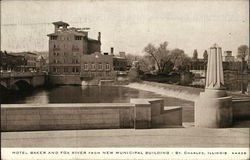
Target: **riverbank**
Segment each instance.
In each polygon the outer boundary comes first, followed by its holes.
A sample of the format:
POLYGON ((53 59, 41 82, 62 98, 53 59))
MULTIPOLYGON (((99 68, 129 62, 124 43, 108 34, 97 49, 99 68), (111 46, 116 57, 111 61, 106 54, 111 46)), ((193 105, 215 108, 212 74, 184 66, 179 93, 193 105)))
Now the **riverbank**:
POLYGON ((140 90, 148 91, 163 95, 164 96, 177 98, 186 100, 191 101, 195 101, 199 96, 200 92, 203 92, 204 90, 205 89, 189 87, 177 85, 167 84, 160 83, 154 82, 142 81, 140 82, 136 82, 126 85, 126 87, 132 88, 140 90))

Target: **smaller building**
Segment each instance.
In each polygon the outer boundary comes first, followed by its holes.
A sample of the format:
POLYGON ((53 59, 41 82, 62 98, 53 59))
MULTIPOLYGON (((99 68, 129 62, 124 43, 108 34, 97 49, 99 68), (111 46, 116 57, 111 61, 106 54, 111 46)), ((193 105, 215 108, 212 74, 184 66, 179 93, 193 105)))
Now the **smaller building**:
POLYGON ((23 66, 22 67, 23 71, 27 72, 28 71, 35 71, 36 69, 36 62, 38 55, 36 53, 28 52, 18 52, 16 53, 9 53, 12 55, 17 56, 21 56, 25 58, 26 62, 27 63, 23 66))
POLYGON ((109 55, 105 55, 100 53, 101 52, 95 52, 95 53, 88 55, 83 55, 81 58, 81 68, 80 77, 83 79, 95 78, 102 79, 108 79, 114 76, 113 63, 113 56, 109 55))
POLYGON ((44 71, 48 72, 48 65, 45 58, 41 55, 39 56, 38 57, 36 61, 36 70, 39 72, 46 72, 44 71))
POLYGON ((233 56, 232 55, 232 51, 224 51, 224 55, 222 57, 223 62, 234 62, 235 61, 235 57, 233 56))
POLYGON ((111 47, 111 54, 113 57, 113 66, 115 71, 125 71, 127 70, 128 62, 127 64, 126 53, 124 52, 119 52, 119 55, 114 55, 114 49, 115 48, 111 47))
POLYGON ((5 50, 4 52, 0 51, 0 70, 3 71, 21 71, 23 67, 27 64, 27 62, 24 56, 20 55, 14 55, 8 54, 5 50))

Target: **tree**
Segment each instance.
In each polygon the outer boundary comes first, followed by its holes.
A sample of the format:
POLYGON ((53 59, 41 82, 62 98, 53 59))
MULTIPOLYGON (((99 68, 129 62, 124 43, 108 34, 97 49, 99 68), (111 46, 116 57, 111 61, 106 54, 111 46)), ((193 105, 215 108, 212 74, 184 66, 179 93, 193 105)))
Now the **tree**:
POLYGON ((237 57, 241 59, 242 61, 243 62, 244 62, 247 55, 248 55, 249 49, 247 45, 242 45, 238 47, 238 52, 237 57))
POLYGON ((171 51, 170 59, 173 64, 174 64, 174 68, 178 70, 186 70, 188 65, 189 65, 191 61, 190 57, 187 56, 183 50, 177 48, 171 51))
MULTIPOLYGON (((241 71, 243 75, 244 65, 245 59, 248 54, 249 50, 248 46, 246 45, 242 45, 238 47, 238 52, 237 57, 241 59, 241 71)), ((244 90, 243 83, 241 83, 241 90, 243 94, 244 92, 244 90)))
POLYGON ((198 53, 196 48, 193 53, 193 55, 192 59, 196 61, 198 60, 198 53))
POLYGON ((157 66, 158 72, 163 73, 165 69, 165 65, 166 67, 168 60, 169 62, 169 55, 170 51, 167 49, 168 43, 168 42, 164 41, 166 42, 161 43, 158 47, 153 46, 155 45, 149 44, 144 48, 144 52, 146 52, 154 61, 157 66))
POLYGON ((203 58, 206 62, 208 59, 208 54, 206 49, 203 54, 203 58))

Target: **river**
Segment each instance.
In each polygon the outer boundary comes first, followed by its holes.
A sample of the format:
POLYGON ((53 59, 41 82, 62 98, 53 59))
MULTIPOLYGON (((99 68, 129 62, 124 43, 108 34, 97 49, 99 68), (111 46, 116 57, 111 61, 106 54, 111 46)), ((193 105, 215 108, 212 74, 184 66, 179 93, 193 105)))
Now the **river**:
POLYGON ((129 102, 131 98, 163 98, 164 100, 165 106, 183 106, 183 120, 187 122, 192 122, 194 113, 193 114, 193 110, 194 102, 179 99, 165 96, 151 92, 139 90, 122 86, 58 86, 51 88, 39 88, 29 91, 30 92, 24 91, 14 92, 6 94, 2 97, 2 104, 17 104, 40 103, 89 103, 124 103, 129 102))

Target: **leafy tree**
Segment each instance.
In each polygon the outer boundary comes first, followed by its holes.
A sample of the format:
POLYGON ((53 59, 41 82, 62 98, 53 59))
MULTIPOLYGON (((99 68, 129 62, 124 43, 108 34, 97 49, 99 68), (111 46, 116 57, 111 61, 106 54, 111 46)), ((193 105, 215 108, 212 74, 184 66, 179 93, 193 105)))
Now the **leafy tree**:
POLYGON ((196 48, 193 53, 193 55, 192 59, 196 61, 197 59, 198 61, 198 53, 196 48))
MULTIPOLYGON (((244 68, 244 64, 246 56, 249 54, 249 49, 247 45, 242 45, 238 47, 238 52, 237 57, 241 59, 241 72, 243 73, 244 68)), ((241 92, 244 93, 243 83, 241 83, 241 92)))
POLYGON ((181 70, 186 70, 188 65, 189 65, 191 61, 190 57, 187 56, 183 50, 177 48, 171 51, 170 59, 171 61, 174 65, 174 69, 181 70))
POLYGON ((241 59, 242 61, 243 62, 244 62, 247 55, 248 55, 249 49, 247 45, 242 45, 238 47, 238 52, 237 57, 241 59))

